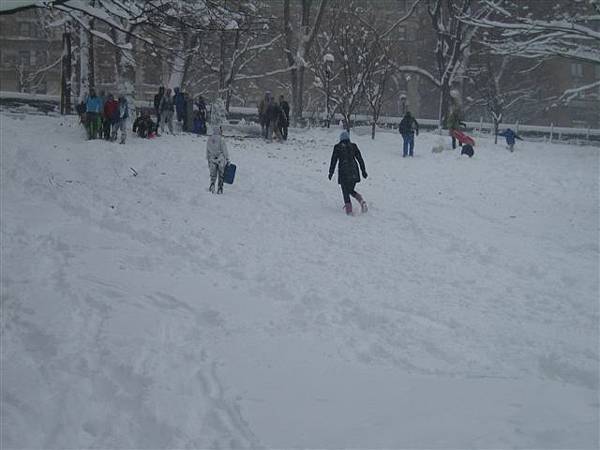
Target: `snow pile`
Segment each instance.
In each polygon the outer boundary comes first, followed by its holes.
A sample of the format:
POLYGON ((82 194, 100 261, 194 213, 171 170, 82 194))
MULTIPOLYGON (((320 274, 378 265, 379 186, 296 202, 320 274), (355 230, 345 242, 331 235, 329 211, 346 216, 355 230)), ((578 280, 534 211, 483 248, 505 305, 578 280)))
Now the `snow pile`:
POLYGON ((238 165, 236 182, 221 196, 208 194, 208 171, 204 157, 206 137, 169 136, 148 140, 131 137, 125 146, 99 141, 86 142, 74 119, 1 114, 2 173, 2 446, 26 448, 294 448, 510 448, 596 448, 598 444, 598 149, 521 142, 513 154, 487 140, 478 144, 474 159, 461 159, 456 152, 430 153, 438 137, 424 132, 416 140, 416 158, 402 159, 398 133, 379 133, 374 144, 367 135, 353 135, 365 158, 369 178, 357 186, 370 205, 369 214, 345 217, 338 185, 327 180, 329 158, 339 130, 290 130, 290 141, 280 144, 239 136, 227 138, 232 161, 238 165))

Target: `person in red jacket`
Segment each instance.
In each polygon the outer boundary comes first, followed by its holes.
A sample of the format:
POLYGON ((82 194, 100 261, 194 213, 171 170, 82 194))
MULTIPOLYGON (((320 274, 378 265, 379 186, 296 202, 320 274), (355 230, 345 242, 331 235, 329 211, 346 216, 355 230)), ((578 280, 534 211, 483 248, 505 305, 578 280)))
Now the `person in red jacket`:
POLYGON ((104 124, 103 137, 107 140, 111 139, 111 129, 115 124, 118 117, 118 111, 119 107, 118 102, 114 98, 112 94, 109 94, 105 103, 103 112, 104 118, 104 124))

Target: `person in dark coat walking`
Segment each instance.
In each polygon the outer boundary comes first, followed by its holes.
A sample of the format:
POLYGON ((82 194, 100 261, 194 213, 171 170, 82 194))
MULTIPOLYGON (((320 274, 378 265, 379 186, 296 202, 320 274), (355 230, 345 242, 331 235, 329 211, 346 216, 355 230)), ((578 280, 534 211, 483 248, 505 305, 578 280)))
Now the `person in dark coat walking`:
POLYGON ((515 133, 512 129, 508 128, 507 129, 497 135, 505 137, 507 145, 508 145, 510 152, 514 152, 515 139, 522 140, 522 138, 515 133))
POLYGON ((158 93, 154 96, 154 107, 157 120, 156 121, 156 134, 158 134, 158 130, 159 126, 161 123, 161 116, 160 105, 161 101, 164 96, 165 89, 162 85, 159 89, 158 93))
MULTIPOLYGON (((181 91, 179 87, 175 87, 174 90, 173 103, 174 101, 176 116, 176 120, 179 122, 183 122, 185 114, 185 94, 181 91)), ((182 125, 183 128, 183 123, 182 125)))
POLYGON ((409 111, 405 115, 399 125, 399 131, 403 138, 403 157, 408 156, 413 157, 414 153, 414 136, 419 134, 419 127, 418 123, 409 111))
POLYGON ((289 103, 285 100, 282 94, 279 99, 280 113, 280 117, 279 126, 281 135, 283 140, 287 140, 288 135, 289 119, 289 114, 290 108, 289 103))
POLYGON ((340 142, 334 146, 330 165, 328 179, 332 179, 337 164, 338 166, 338 184, 340 184, 344 201, 344 208, 347 215, 352 215, 352 205, 350 196, 354 197, 360 204, 363 213, 367 211, 367 204, 361 195, 355 191, 355 186, 360 180, 359 165, 363 178, 367 178, 367 174, 364 161, 357 145, 350 142, 349 133, 344 130, 340 135, 340 142))

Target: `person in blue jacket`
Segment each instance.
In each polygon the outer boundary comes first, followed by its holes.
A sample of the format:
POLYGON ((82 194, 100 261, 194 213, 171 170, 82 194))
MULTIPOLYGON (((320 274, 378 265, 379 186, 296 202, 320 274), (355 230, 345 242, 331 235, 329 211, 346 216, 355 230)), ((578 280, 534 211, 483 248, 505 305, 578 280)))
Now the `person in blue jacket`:
POLYGON ((508 128, 507 129, 497 135, 505 137, 507 145, 508 145, 510 152, 514 152, 515 139, 522 140, 522 138, 515 133, 512 129, 508 128))
POLYGON ((97 96, 94 89, 90 89, 89 94, 86 99, 86 118, 87 126, 88 140, 95 139, 98 137, 98 133, 100 130, 101 123, 101 119, 100 115, 102 110, 102 103, 101 99, 97 96))

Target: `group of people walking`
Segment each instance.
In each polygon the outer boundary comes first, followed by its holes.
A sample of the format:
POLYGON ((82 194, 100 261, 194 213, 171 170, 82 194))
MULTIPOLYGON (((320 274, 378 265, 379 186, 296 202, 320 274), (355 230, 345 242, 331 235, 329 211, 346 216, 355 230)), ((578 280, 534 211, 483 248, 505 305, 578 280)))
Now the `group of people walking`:
POLYGON ((168 128, 169 133, 174 134, 173 121, 174 117, 180 124, 181 130, 185 132, 193 132, 197 134, 206 134, 206 115, 207 117, 206 103, 201 95, 194 101, 191 95, 183 92, 177 86, 172 90, 161 86, 158 92, 154 97, 154 110, 157 118, 156 129, 156 133, 166 133, 168 128))
POLYGON ((262 136, 270 142, 274 136, 278 141, 287 140, 288 136, 288 130, 290 121, 289 117, 290 109, 289 104, 285 99, 283 95, 280 95, 279 102, 276 102, 271 92, 267 91, 258 106, 259 121, 261 126, 262 136))
POLYGON ((103 139, 113 141, 117 141, 117 136, 120 130, 120 143, 125 144, 127 134, 126 129, 129 116, 129 107, 126 97, 122 95, 115 99, 113 95, 109 93, 106 96, 103 91, 98 96, 93 88, 91 89, 86 99, 78 105, 77 109, 82 121, 86 128, 88 140, 95 139, 103 139))

